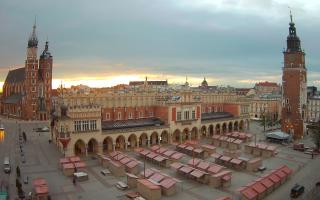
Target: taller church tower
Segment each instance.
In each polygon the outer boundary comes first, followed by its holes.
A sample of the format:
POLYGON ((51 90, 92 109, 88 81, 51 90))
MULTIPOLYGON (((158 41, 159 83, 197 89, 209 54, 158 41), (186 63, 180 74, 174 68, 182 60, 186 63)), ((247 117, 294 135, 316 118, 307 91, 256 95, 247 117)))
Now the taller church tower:
POLYGON ((281 130, 288 133, 292 135, 294 139, 299 139, 303 137, 304 131, 304 121, 306 116, 307 94, 307 70, 305 64, 305 54, 303 50, 301 50, 300 40, 297 35, 295 25, 292 19, 292 15, 290 11, 289 35, 287 37, 287 49, 283 52, 284 56, 284 63, 282 81, 283 88, 282 95, 282 115, 281 130))

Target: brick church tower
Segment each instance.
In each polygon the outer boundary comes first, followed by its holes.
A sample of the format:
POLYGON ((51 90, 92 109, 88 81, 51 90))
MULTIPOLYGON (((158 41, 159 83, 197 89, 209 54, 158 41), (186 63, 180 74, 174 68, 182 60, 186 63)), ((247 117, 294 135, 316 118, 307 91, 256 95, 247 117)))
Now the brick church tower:
POLYGON ((25 61, 25 82, 24 80, 25 86, 25 102, 22 104, 30 105, 22 107, 23 111, 25 114, 24 118, 29 119, 37 119, 37 109, 38 101, 37 103, 38 91, 38 68, 39 68, 37 56, 38 46, 38 41, 36 33, 36 24, 34 24, 32 33, 31 34, 28 41, 27 52, 27 58, 25 61))
POLYGON ((283 52, 284 56, 284 63, 282 81, 283 86, 282 97, 282 115, 281 130, 288 133, 292 135, 294 139, 299 139, 303 137, 304 131, 304 122, 306 114, 307 94, 307 70, 305 64, 305 54, 303 50, 301 50, 300 40, 297 35, 295 25, 293 22, 291 13, 290 12, 289 34, 287 38, 287 49, 283 52))

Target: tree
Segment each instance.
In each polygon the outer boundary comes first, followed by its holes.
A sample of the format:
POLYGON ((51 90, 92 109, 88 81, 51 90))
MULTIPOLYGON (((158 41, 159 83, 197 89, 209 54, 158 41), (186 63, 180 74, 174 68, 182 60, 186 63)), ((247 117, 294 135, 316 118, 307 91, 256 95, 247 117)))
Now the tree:
POLYGON ((310 129, 311 131, 311 136, 313 141, 317 148, 318 150, 320 147, 320 130, 316 129, 310 129))
POLYGON ((25 132, 22 132, 24 141, 25 143, 27 141, 27 137, 25 132))
POLYGON ((16 179, 16 185, 17 189, 21 187, 22 187, 22 185, 19 180, 20 179, 16 179))
POLYGON ((20 179, 21 175, 21 174, 19 166, 16 167, 16 171, 17 177, 19 177, 20 179))

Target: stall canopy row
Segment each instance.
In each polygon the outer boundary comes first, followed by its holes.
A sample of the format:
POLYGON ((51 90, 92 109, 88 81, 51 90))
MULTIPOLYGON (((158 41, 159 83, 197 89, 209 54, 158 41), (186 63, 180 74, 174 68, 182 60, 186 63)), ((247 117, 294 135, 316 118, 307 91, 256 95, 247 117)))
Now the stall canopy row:
POLYGON ((244 199, 252 200, 264 198, 266 195, 270 193, 276 189, 288 179, 293 172, 293 170, 288 167, 289 166, 284 165, 272 171, 271 171, 243 187, 242 187, 237 190, 244 199))

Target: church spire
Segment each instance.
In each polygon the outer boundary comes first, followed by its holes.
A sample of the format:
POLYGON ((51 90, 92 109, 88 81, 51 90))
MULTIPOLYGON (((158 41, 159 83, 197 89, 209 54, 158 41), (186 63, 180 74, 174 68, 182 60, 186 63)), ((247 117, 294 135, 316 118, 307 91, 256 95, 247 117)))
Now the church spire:
POLYGON ((33 29, 33 30, 29 38, 28 43, 28 48, 33 48, 33 47, 37 48, 38 42, 37 36, 36 33, 36 17, 34 22, 33 29))
POLYGON ((294 52, 301 51, 300 39, 299 38, 297 35, 296 30, 295 23, 293 22, 293 18, 292 13, 290 8, 290 16, 289 31, 289 35, 287 37, 287 52, 294 52))

